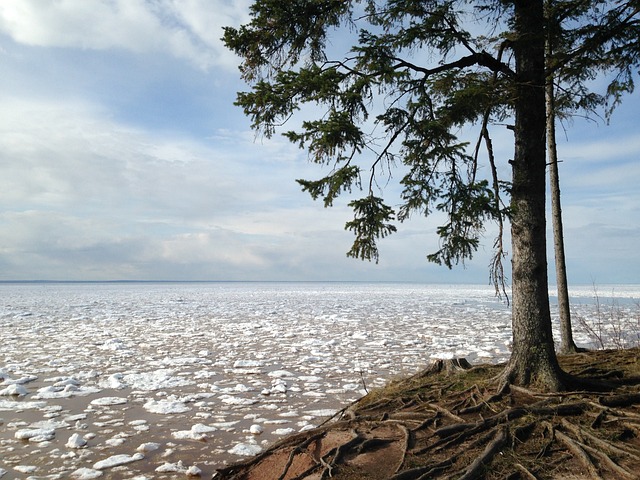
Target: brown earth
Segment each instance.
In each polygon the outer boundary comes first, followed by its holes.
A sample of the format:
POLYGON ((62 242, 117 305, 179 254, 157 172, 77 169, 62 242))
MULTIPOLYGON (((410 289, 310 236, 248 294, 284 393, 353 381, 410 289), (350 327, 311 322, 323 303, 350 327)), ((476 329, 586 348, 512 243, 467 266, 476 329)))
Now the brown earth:
POLYGON ((640 479, 640 349, 596 351, 560 357, 560 363, 566 372, 600 386, 599 391, 578 391, 548 394, 511 386, 498 391, 497 379, 504 365, 483 365, 472 367, 465 361, 437 362, 423 372, 371 393, 351 405, 329 422, 316 429, 286 438, 255 458, 218 470, 214 480, 314 480, 330 478, 339 480, 490 479, 640 479))

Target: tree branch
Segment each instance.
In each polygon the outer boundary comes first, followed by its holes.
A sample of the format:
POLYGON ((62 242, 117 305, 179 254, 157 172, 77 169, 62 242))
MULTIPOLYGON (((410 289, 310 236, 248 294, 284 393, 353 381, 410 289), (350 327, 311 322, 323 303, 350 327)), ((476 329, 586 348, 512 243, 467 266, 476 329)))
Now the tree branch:
POLYGON ((497 73, 503 73, 509 76, 515 76, 515 72, 505 64, 484 51, 480 52, 476 52, 461 58, 453 62, 447 63, 431 69, 419 66, 398 57, 389 57, 398 63, 392 67, 396 69, 404 67, 422 73, 426 76, 429 76, 458 68, 460 69, 476 65, 484 66, 497 73))

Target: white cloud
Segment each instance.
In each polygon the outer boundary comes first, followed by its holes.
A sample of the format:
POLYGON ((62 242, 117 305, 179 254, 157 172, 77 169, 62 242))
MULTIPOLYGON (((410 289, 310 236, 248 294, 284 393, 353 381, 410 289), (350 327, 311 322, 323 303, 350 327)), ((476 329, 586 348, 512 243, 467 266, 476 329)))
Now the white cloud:
POLYGON ((625 136, 615 135, 615 130, 611 127, 603 127, 603 129, 594 131, 591 139, 587 139, 573 140, 566 144, 559 142, 558 146, 559 150, 559 156, 573 162, 602 163, 607 163, 616 161, 622 158, 636 158, 640 152, 640 135, 634 132, 625 136))
POLYGON ((32 46, 47 47, 66 47, 102 50, 116 48, 138 53, 155 52, 168 52, 177 57, 186 59, 197 67, 206 69, 215 66, 234 67, 238 62, 221 43, 222 27, 226 25, 238 25, 247 19, 249 2, 245 0, 231 2, 227 1, 193 0, 182 1, 168 0, 149 2, 142 0, 62 0, 53 2, 36 0, 13 0, 0 3, 0 31, 7 34, 17 42, 32 46))
POLYGON ((106 205, 113 209, 165 211, 168 216, 198 216, 223 202, 230 205, 243 203, 248 195, 238 188, 238 182, 247 166, 245 161, 228 162, 227 151, 203 145, 184 139, 158 135, 113 122, 102 109, 86 103, 54 100, 44 102, 16 99, 0 99, 2 106, 0 117, 0 161, 3 171, 0 181, 0 198, 5 206, 46 206, 51 209, 73 207, 79 210, 106 205))
POLYGON ((0 99, 0 170, 0 201, 4 208, 0 220, 2 278, 186 278, 290 278, 302 269, 314 271, 312 256, 321 261, 336 257, 342 265, 350 236, 342 230, 345 210, 325 210, 302 194, 293 179, 308 168, 305 162, 295 162, 296 149, 283 141, 272 142, 267 149, 253 142, 250 133, 220 132, 226 140, 207 143, 157 134, 117 123, 102 109, 83 102, 0 99))

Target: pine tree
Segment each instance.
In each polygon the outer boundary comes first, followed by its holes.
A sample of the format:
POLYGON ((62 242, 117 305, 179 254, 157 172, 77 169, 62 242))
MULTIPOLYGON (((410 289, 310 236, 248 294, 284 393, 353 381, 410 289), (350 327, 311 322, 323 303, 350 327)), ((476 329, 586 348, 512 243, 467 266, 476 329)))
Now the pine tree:
MULTIPOLYGON (((398 224, 413 215, 427 216, 437 209, 447 218, 437 230, 441 247, 427 259, 451 267, 474 255, 487 221, 510 222, 512 243, 513 351, 504 374, 504 381, 556 390, 566 388, 571 381, 558 366, 551 329, 547 276, 545 205, 546 162, 545 153, 545 82, 549 75, 584 94, 568 106, 580 108, 594 98, 584 86, 590 75, 610 68, 620 73, 610 92, 615 100, 632 85, 628 69, 638 57, 630 52, 637 10, 632 3, 620 5, 631 26, 611 16, 607 25, 582 25, 576 20, 595 17, 597 9, 613 10, 604 2, 560 2, 565 17, 557 22, 578 25, 562 31, 564 48, 551 64, 545 57, 546 19, 542 0, 495 1, 423 0, 352 1, 336 0, 256 0, 251 8, 252 22, 237 29, 226 27, 224 39, 228 47, 242 57, 241 74, 253 90, 239 93, 237 103, 252 120, 254 129, 268 137, 279 131, 308 152, 310 161, 329 167, 329 174, 317 180, 298 180, 303 189, 329 207, 344 192, 362 191, 364 195, 351 201, 355 217, 345 226, 356 235, 348 256, 378 261, 377 240, 395 232, 398 224), (500 167, 491 147, 489 126, 515 117, 511 179, 498 178, 500 167), (479 147, 472 153, 459 134, 470 125, 480 125, 481 137, 487 148, 490 175, 483 176, 479 147), (401 207, 393 209, 381 190, 395 167, 401 171, 401 207), (619 65, 606 55, 611 49, 620 47, 619 65), (354 46, 341 55, 340 44, 351 39, 354 46), (297 113, 302 122, 285 132, 283 126, 294 122, 297 113)), ((499 237, 491 275, 501 283, 503 248, 499 237)))

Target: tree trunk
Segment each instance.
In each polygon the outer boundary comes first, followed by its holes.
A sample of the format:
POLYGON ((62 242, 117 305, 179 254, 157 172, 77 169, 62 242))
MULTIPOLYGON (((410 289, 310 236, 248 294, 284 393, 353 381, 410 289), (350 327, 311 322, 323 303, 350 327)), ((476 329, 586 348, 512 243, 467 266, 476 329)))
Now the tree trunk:
POLYGON ((545 98, 545 49, 543 0, 515 0, 515 26, 517 37, 514 46, 517 80, 515 107, 515 152, 512 167, 513 180, 511 197, 512 225, 513 349, 505 374, 505 380, 520 385, 536 385, 541 388, 554 391, 563 390, 563 373, 558 364, 554 347, 549 304, 547 272, 545 211, 546 168, 545 135, 546 121, 545 98))
POLYGON ((570 310, 565 254, 559 180, 558 162, 555 131, 555 103, 553 78, 548 78, 546 86, 547 122, 547 143, 550 173, 550 184, 552 219, 553 230, 557 289, 561 339, 560 351, 565 354, 576 353, 578 349, 573 340, 570 310))

